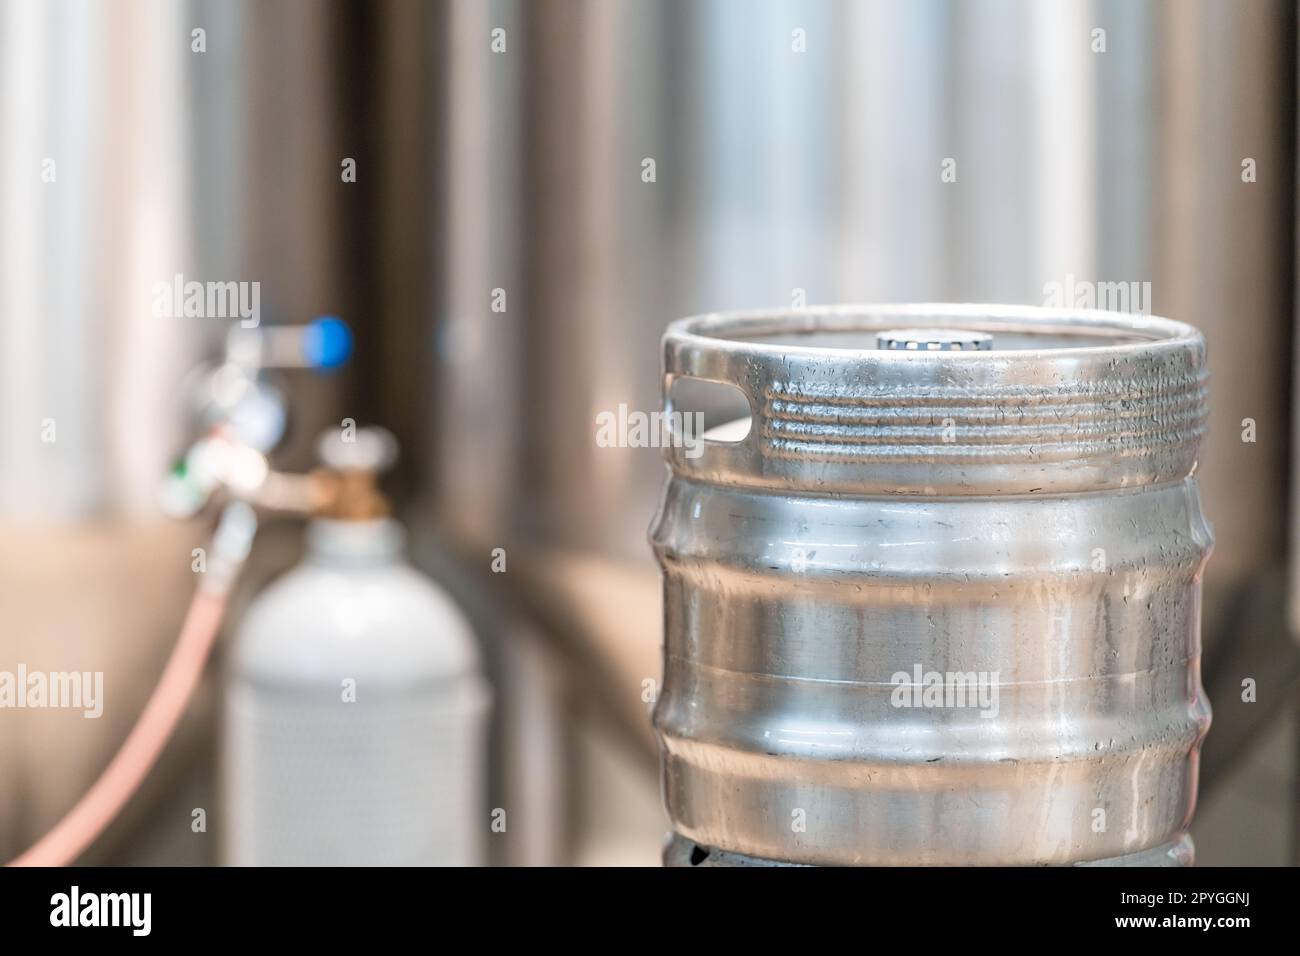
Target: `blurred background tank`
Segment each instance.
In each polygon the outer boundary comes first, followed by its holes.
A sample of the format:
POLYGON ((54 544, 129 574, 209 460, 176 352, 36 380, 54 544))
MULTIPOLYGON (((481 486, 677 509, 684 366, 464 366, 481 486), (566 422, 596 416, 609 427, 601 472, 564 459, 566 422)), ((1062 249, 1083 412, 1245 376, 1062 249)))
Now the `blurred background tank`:
POLYGON ((140 3, 113 10, 97 3, 0 3, 0 370, 0 605, 6 609, 0 668, 105 671, 105 693, 112 702, 98 721, 50 711, 5 711, 0 727, 0 855, 10 856, 54 822, 97 775, 123 737, 162 663, 192 582, 185 559, 198 532, 170 521, 154 508, 152 493, 183 429, 170 399, 183 372, 205 347, 204 328, 155 320, 149 309, 151 284, 194 265, 187 97, 181 80, 187 50, 167 38, 188 33, 182 8, 165 3, 140 3), (140 583, 149 582, 155 601, 139 602, 140 583))
MULTIPOLYGON (((1128 291, 1128 303, 1204 329, 1215 396, 1199 478, 1218 543, 1205 583, 1206 686, 1217 716, 1205 749, 1197 841, 1201 862, 1281 862, 1289 798, 1297 657, 1283 624, 1294 231, 1296 11, 1284 0, 1019 1, 544 0, 127 2, 110 11, 90 0, 0 0, 0 197, 0 488, 0 598, 14 623, 0 639, 0 661, 103 668, 111 705, 98 723, 35 711, 0 720, 0 849, 15 850, 57 817, 109 757, 158 671, 184 604, 197 529, 164 523, 149 496, 185 426, 172 398, 192 361, 216 348, 222 322, 152 318, 147 289, 173 275, 261 282, 264 322, 343 314, 357 330, 357 363, 344 375, 292 384, 295 420, 283 467, 306 468, 313 434, 346 416, 391 426, 407 452, 392 489, 422 565, 459 576, 495 682, 507 668, 518 689, 493 727, 491 805, 530 806, 531 859, 656 861, 663 828, 647 712, 659 680, 660 598, 645 533, 665 471, 658 449, 601 447, 593 440, 598 413, 659 408, 658 339, 669 319, 704 311, 838 301, 977 300, 1040 304, 1067 290, 1128 291), (502 773, 521 750, 534 755, 524 783, 502 773), (1258 681, 1257 704, 1238 704, 1244 677, 1258 681), (57 442, 40 441, 45 418, 57 422, 57 442), (493 548, 507 554, 507 571, 493 572, 493 548), (157 600, 130 600, 143 580, 157 600)), ((140 802, 91 854, 101 860, 211 860, 210 842, 154 825, 159 798, 190 809, 211 800, 212 700, 204 696, 140 802)), ((265 529, 245 591, 292 564, 301 550, 295 524, 265 529)), ((489 846, 499 860, 516 835, 489 846)))

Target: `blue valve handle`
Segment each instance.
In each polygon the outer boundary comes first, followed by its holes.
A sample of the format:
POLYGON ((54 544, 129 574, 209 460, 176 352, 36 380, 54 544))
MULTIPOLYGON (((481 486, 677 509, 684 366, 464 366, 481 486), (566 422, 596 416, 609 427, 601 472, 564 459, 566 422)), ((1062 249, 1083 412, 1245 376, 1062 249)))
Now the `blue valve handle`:
POLYGON ((302 336, 302 352, 308 366, 322 370, 337 368, 346 362, 352 353, 353 337, 350 327, 340 318, 333 316, 323 316, 314 320, 304 328, 302 336))

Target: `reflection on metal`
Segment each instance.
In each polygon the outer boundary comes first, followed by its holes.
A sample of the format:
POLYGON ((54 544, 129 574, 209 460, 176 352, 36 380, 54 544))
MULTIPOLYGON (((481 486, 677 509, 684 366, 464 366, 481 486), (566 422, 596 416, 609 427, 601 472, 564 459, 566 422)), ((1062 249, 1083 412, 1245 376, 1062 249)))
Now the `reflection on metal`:
POLYGON ((664 573, 665 677, 653 720, 662 740, 665 801, 676 833, 708 849, 779 861, 832 864, 1054 864, 1191 858, 1186 828, 1194 806, 1199 746, 1211 716, 1200 682, 1200 589, 1212 539, 1193 478, 1207 414, 1205 347, 1201 334, 1183 323, 1115 314, 972 306, 822 308, 765 316, 713 315, 674 324, 664 339, 665 377, 690 376, 735 384, 756 408, 751 437, 737 445, 710 445, 698 459, 667 448, 672 473, 651 536, 664 573), (848 345, 900 327, 986 332, 999 344, 992 351, 887 351, 848 345))

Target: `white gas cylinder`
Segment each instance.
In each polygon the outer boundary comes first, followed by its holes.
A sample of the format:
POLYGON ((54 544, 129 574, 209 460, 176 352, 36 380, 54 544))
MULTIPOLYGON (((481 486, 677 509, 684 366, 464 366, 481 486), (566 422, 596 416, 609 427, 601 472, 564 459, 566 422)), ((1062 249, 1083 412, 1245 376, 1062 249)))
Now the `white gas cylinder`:
POLYGON ((222 748, 223 838, 225 862, 235 865, 471 865, 479 863, 489 822, 483 803, 488 694, 471 628, 451 598, 402 560, 404 533, 395 520, 381 517, 360 520, 316 519, 308 526, 304 561, 264 591, 250 606, 234 643, 227 674, 222 748))

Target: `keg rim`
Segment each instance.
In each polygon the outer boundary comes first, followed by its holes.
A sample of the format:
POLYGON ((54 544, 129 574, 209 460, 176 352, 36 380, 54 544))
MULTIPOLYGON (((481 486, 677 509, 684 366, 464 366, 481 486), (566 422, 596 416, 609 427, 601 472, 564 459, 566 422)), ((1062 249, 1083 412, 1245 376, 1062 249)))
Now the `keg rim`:
POLYGON ((870 357, 874 361, 942 361, 987 361, 992 357, 1007 359, 1064 359, 1130 354, 1135 350, 1194 347, 1205 343, 1202 333, 1193 325, 1165 317, 1107 310, 967 303, 864 303, 781 309, 738 309, 697 314, 671 322, 666 337, 724 344, 729 349, 766 354, 777 353, 826 358, 870 357), (758 335, 814 334, 820 332, 877 332, 899 327, 931 328, 1028 334, 1056 332, 1065 335, 1123 335, 1138 341, 1029 348, 997 348, 982 350, 893 350, 825 345, 801 345, 763 341, 758 335))
POLYGON ((1205 338, 1195 327, 1169 319, 1109 311, 1016 306, 913 304, 825 306, 799 310, 714 312, 673 322, 662 339, 664 414, 690 411, 673 403, 672 390, 678 380, 693 379, 733 386, 750 404, 750 427, 741 440, 705 439, 690 449, 684 439, 665 445, 665 456, 675 474, 720 484, 849 494, 1008 495, 1126 489, 1185 479, 1193 473, 1208 420, 1208 365, 1205 338), (947 327, 1004 334, 1005 349, 876 349, 855 338, 850 346, 794 344, 800 334, 866 334, 909 329, 921 333, 947 327), (1040 347, 1020 348, 1036 333, 1044 336, 1040 347), (1076 344, 1075 337, 1098 336, 1095 344, 1076 344))

